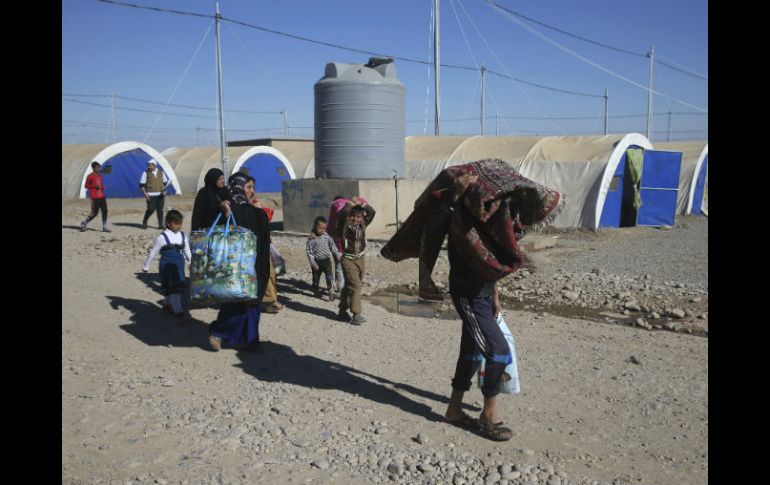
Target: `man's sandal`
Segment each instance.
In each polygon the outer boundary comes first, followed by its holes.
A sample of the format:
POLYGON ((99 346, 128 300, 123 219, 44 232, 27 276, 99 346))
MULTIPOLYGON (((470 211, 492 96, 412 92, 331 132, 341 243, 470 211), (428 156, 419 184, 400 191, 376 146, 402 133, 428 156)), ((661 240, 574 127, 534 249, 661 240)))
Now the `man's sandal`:
POLYGON ((480 419, 476 419, 477 430, 480 435, 494 441, 506 441, 511 439, 512 435, 512 429, 502 426, 503 422, 493 423, 486 423, 480 419))
POLYGON ((473 430, 477 428, 476 419, 467 414, 464 411, 461 418, 453 420, 445 420, 446 423, 459 428, 467 430, 473 430))

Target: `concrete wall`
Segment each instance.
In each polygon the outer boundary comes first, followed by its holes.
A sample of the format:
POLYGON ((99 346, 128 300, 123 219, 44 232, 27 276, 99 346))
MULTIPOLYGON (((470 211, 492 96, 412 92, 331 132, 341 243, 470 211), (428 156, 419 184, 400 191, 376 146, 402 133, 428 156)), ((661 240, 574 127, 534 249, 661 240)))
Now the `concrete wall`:
MULTIPOLYGON (((338 194, 349 198, 355 195, 359 195, 367 199, 376 211, 374 220, 367 230, 367 237, 373 239, 387 239, 396 232, 395 188, 393 180, 296 179, 282 181, 283 222, 285 231, 309 233, 316 216, 321 215, 327 218, 332 199, 338 194)), ((400 179, 399 184, 399 200, 398 217, 403 222, 411 214, 415 201, 430 181, 400 179)))

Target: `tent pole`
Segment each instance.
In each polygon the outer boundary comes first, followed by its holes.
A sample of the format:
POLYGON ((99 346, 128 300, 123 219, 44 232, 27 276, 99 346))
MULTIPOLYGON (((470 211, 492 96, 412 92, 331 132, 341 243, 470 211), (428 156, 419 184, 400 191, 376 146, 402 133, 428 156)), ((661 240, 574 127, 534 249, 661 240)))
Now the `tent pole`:
POLYGON ((434 0, 434 8, 435 12, 434 21, 434 84, 435 106, 435 134, 436 136, 440 135, 440 36, 439 29, 440 25, 439 16, 440 0, 434 0))
POLYGON ((608 135, 608 89, 605 89, 604 100, 604 135, 608 135))
POLYGON ((485 86, 485 67, 482 63, 481 70, 481 95, 480 118, 480 135, 484 136, 484 116, 485 100, 484 96, 485 86))
POLYGON ((646 135, 648 140, 652 141, 652 128, 653 122, 652 117, 653 101, 652 97, 653 83, 653 74, 654 52, 654 45, 652 45, 649 53, 650 63, 649 69, 650 69, 649 79, 648 102, 647 130, 646 135))
POLYGON ((223 106, 222 77, 221 60, 220 20, 222 17, 219 10, 219 1, 216 4, 215 28, 216 34, 216 51, 217 73, 217 80, 219 107, 220 142, 222 169, 226 178, 228 177, 227 164, 227 156, 226 152, 225 133, 223 106))

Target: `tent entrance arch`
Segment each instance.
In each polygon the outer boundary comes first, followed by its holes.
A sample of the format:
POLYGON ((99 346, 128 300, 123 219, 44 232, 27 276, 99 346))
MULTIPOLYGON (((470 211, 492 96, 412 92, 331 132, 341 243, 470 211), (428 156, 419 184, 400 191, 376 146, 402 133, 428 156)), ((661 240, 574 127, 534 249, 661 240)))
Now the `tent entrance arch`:
POLYGON ((240 171, 255 178, 255 192, 262 193, 277 193, 282 192, 282 181, 296 178, 296 175, 291 164, 281 152, 271 147, 263 146, 256 146, 244 153, 236 163, 233 168, 233 173, 240 171))
MULTIPOLYGON (((108 196, 112 198, 128 198, 145 197, 139 186, 139 181, 143 172, 146 170, 147 161, 154 158, 143 150, 138 148, 132 150, 119 153, 105 161, 102 165, 102 170, 103 182, 107 190, 108 196)), ((169 182, 167 194, 172 195, 176 194, 175 187, 169 182)), ((156 164, 159 170, 161 169, 160 164, 156 164)))
POLYGON ((700 216, 706 215, 703 210, 705 205, 707 212, 707 180, 708 160, 708 156, 706 156, 703 163, 703 167, 698 175, 693 200, 691 213, 700 216))

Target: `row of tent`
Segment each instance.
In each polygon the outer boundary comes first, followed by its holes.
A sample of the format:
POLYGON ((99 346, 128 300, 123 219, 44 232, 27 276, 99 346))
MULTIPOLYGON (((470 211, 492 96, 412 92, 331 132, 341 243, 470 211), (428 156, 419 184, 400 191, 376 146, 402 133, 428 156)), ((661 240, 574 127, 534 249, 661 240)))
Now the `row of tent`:
MULTIPOLYGON (((444 168, 486 158, 499 158, 507 161, 524 176, 560 191, 565 195, 566 203, 555 224, 560 227, 616 227, 632 225, 671 225, 675 214, 707 214, 708 141, 658 143, 654 146, 644 135, 631 133, 597 136, 406 136, 404 173, 399 178, 425 180, 426 185, 444 168)), ((138 182, 148 159, 155 159, 170 181, 169 193, 193 195, 202 187, 205 174, 210 168, 221 168, 221 153, 218 147, 171 148, 161 152, 139 142, 122 142, 109 145, 62 145, 62 200, 87 197, 84 182, 93 160, 102 163, 108 196, 120 198, 142 197, 138 182)), ((227 147, 230 171, 246 171, 257 180, 256 191, 262 193, 280 193, 282 180, 315 178, 314 148, 313 140, 266 139, 257 146, 227 147)))

